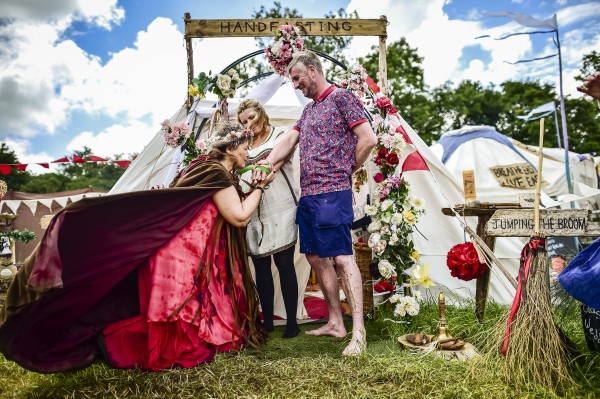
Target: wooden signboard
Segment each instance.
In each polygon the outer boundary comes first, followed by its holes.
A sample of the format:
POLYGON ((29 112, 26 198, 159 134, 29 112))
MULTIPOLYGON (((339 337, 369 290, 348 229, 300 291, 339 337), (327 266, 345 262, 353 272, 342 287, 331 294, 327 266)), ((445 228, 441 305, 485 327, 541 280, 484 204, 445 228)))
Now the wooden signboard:
POLYGON ((476 200, 476 192, 475 177, 474 170, 462 170, 463 180, 463 188, 465 200, 465 204, 469 204, 471 202, 476 200))
MULTIPOLYGON (((542 209, 540 212, 540 234, 543 236, 596 236, 600 235, 600 224, 590 222, 590 211, 586 209, 557 210, 553 209, 542 209)), ((516 209, 512 210, 497 210, 486 224, 485 228, 485 232, 488 236, 501 237, 530 237, 534 235, 534 209, 516 209)))
POLYGON ((492 166, 490 169, 500 186, 518 189, 533 189, 536 187, 537 179, 537 172, 534 167, 527 163, 518 163, 516 164, 492 166))
POLYGON ((185 38, 228 37, 248 37, 275 36, 281 25, 293 24, 299 28, 302 36, 387 36, 386 30, 387 20, 383 19, 349 19, 327 18, 319 19, 297 18, 268 18, 264 19, 216 19, 212 20, 202 19, 193 19, 185 20, 185 38))

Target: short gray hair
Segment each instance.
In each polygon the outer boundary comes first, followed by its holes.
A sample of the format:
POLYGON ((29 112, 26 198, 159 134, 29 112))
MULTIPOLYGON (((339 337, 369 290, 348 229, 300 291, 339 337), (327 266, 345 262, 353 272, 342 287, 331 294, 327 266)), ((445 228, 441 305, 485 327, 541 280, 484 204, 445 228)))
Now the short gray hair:
POLYGON ((294 67, 298 68, 304 71, 308 70, 309 66, 314 66, 318 73, 324 76, 322 65, 317 55, 313 51, 307 50, 302 51, 294 53, 292 59, 287 67, 288 76, 289 75, 291 68, 294 67))

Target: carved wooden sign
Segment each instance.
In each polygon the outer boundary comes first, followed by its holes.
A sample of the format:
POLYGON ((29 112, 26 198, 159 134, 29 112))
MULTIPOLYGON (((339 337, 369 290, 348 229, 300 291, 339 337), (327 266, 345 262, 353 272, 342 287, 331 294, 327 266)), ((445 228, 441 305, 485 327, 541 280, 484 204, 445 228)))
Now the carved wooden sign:
MULTIPOLYGON (((600 235, 600 224, 590 222, 590 211, 585 209, 571 209, 567 210, 559 209, 542 209, 540 212, 540 234, 544 236, 593 236, 600 235)), ((488 236, 513 237, 529 237, 534 235, 534 209, 518 209, 516 210, 500 210, 496 211, 487 223, 485 227, 485 231, 488 236)))
POLYGON ((490 167, 491 171, 500 185, 500 186, 518 189, 531 189, 536 187, 537 179, 537 172, 534 167, 527 163, 515 163, 517 164, 501 165, 490 167))
POLYGON ((268 18, 264 19, 216 19, 212 20, 198 19, 185 20, 185 34, 187 38, 220 37, 248 37, 275 36, 281 25, 292 24, 299 28, 302 36, 387 36, 386 29, 387 21, 383 19, 349 19, 329 18, 319 19, 297 18, 268 18))

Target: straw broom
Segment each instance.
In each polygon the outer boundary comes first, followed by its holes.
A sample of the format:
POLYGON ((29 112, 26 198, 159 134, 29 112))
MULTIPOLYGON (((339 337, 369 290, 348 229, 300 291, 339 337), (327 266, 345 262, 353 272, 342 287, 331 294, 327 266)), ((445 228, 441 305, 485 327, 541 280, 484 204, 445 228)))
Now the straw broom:
POLYGON ((540 233, 540 197, 542 177, 544 120, 542 117, 540 124, 538 171, 534 211, 534 234, 524 248, 521 255, 517 292, 509 316, 503 339, 502 353, 505 357, 503 370, 509 380, 522 384, 533 383, 551 389, 572 381, 569 372, 567 351, 552 317, 548 279, 547 252, 545 246, 545 239, 540 233))

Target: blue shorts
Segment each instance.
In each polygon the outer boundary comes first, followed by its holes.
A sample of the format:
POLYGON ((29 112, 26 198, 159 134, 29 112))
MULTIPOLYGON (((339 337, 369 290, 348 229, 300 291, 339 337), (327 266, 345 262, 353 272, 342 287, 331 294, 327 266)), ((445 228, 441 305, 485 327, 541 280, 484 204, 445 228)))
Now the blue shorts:
POLYGON ((351 228, 354 217, 352 205, 352 190, 346 190, 322 194, 301 197, 297 208, 296 221, 299 227, 300 245, 300 252, 306 254, 318 254, 321 258, 353 254, 351 228))

